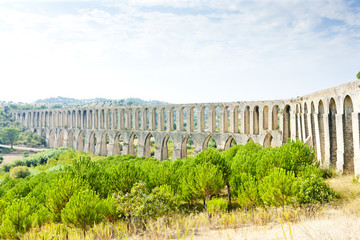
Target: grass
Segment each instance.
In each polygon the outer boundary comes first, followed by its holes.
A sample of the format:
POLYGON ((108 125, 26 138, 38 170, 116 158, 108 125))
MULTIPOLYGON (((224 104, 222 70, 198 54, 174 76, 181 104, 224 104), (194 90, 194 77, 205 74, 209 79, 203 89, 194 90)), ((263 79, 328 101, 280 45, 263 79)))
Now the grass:
POLYGON ((360 183, 354 182, 352 176, 334 177, 328 181, 332 188, 339 193, 340 198, 332 203, 325 205, 315 205, 306 207, 294 206, 287 206, 284 211, 279 208, 257 208, 247 212, 241 209, 237 209, 230 212, 215 214, 210 220, 205 212, 175 215, 169 218, 160 218, 155 221, 149 221, 146 225, 146 229, 128 229, 125 222, 103 223, 93 226, 86 234, 84 238, 81 231, 58 224, 48 224, 41 227, 32 229, 24 235, 22 239, 144 239, 209 239, 230 239, 234 240, 240 239, 353 239, 360 235, 360 183))

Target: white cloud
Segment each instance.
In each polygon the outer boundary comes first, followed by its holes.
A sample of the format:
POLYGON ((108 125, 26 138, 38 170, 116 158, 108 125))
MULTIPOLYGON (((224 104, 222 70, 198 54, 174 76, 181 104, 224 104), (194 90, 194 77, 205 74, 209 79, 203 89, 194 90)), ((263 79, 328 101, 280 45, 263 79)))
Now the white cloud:
POLYGON ((344 82, 353 80, 360 55, 357 50, 360 46, 359 8, 352 8, 347 1, 266 1, 194 0, 190 1, 162 0, 107 2, 106 6, 94 1, 81 1, 89 4, 76 2, 68 12, 54 12, 51 5, 31 4, 35 1, 22 1, 22 6, 15 6, 8 2, 0 5, 0 63, 3 69, 0 73, 1 84, 6 88, 11 88, 12 84, 17 83, 17 91, 1 92, 0 99, 31 100, 42 98, 45 93, 49 96, 61 95, 81 98, 90 97, 109 97, 113 98, 138 97, 176 102, 188 102, 229 101, 292 97, 344 82), (292 88, 288 86, 290 80, 292 88))

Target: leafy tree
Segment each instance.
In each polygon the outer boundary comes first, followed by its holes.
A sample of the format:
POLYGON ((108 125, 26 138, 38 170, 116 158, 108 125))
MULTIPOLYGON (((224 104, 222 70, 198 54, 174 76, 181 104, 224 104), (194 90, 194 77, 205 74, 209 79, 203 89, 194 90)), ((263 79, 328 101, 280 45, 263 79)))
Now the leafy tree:
POLYGON ((10 177, 13 179, 24 178, 31 174, 30 173, 28 167, 24 166, 19 166, 12 168, 10 173, 10 177))
POLYGON ((20 131, 19 130, 15 128, 9 127, 10 128, 5 128, 0 131, 0 135, 1 139, 4 143, 10 144, 12 149, 13 149, 13 145, 16 140, 18 140, 20 131))
POLYGON ((84 236, 85 237, 87 229, 91 226, 102 221, 105 217, 106 213, 106 207, 104 201, 100 199, 98 195, 92 190, 85 190, 77 193, 71 197, 69 202, 65 206, 61 213, 61 218, 63 222, 67 225, 75 227, 83 230, 84 236))
POLYGON ((297 188, 297 184, 295 176, 293 172, 289 172, 287 173, 284 169, 280 168, 276 168, 271 171, 269 175, 265 177, 259 185, 259 193, 262 200, 266 205, 279 206, 283 208, 286 204, 291 203, 295 201, 295 196, 297 188))
POLYGON ((360 71, 357 75, 357 79, 359 79, 360 81, 360 71))

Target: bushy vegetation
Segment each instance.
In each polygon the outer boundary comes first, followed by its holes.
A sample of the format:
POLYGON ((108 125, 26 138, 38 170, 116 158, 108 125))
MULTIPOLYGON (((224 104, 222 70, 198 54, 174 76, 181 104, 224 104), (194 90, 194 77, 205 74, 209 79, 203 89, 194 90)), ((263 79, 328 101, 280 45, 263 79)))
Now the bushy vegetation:
POLYGON ((87 230, 99 222, 111 223, 122 222, 135 231, 149 228, 148 222, 153 219, 168 218, 175 214, 187 214, 206 210, 209 217, 230 211, 236 207, 249 210, 259 207, 284 207, 288 205, 298 205, 328 202, 337 196, 324 180, 316 164, 313 151, 299 140, 274 148, 264 148, 257 144, 250 142, 243 146, 237 145, 223 152, 210 148, 194 157, 184 159, 159 161, 142 157, 140 158, 128 155, 120 156, 98 157, 64 148, 51 150, 29 157, 3 168, 3 179, 0 183, 0 238, 19 238, 31 228, 49 224, 54 224, 81 229, 85 236, 87 230), (30 176, 10 177, 6 171, 14 172, 20 166, 25 166, 30 172, 30 176))

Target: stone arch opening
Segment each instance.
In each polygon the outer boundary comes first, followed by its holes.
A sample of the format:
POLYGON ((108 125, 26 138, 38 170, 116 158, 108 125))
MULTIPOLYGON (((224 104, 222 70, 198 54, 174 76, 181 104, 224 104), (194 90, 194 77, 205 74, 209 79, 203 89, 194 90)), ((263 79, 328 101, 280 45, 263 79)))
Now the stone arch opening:
POLYGON ((235 115, 233 115, 234 123, 233 121, 234 127, 234 133, 241 133, 241 108, 239 106, 235 106, 233 114, 235 115))
POLYGON ((72 119, 72 123, 71 127, 74 128, 76 128, 76 111, 74 110, 73 109, 71 117, 72 119))
POLYGON ((65 130, 61 130, 59 134, 58 141, 58 147, 64 147, 64 134, 65 130))
POLYGON ((263 128, 264 130, 268 130, 269 125, 268 122, 269 117, 268 119, 269 111, 268 106, 264 106, 263 111, 263 128))
POLYGON ((132 155, 137 156, 138 150, 138 138, 136 134, 137 133, 132 133, 129 140, 129 146, 128 144, 129 150, 130 151, 128 151, 130 155, 132 155))
POLYGON ((272 130, 279 130, 279 110, 280 110, 278 105, 274 105, 272 109, 272 130))
POLYGON ((106 129, 110 129, 112 125, 112 122, 111 113, 109 109, 108 109, 106 110, 105 111, 105 127, 106 129))
POLYGON ((344 100, 343 122, 344 152, 344 173, 347 174, 353 174, 354 172, 354 155, 353 134, 352 120, 353 110, 353 105, 351 97, 347 95, 344 100))
POLYGON ((210 131, 209 126, 209 109, 206 107, 202 107, 201 112, 201 126, 198 127, 200 127, 200 131, 203 132, 205 131, 208 132, 210 131))
POLYGON ((107 156, 108 154, 110 140, 108 135, 107 132, 104 132, 102 135, 100 145, 100 156, 107 156))
POLYGON ((96 136, 94 132, 91 132, 89 139, 89 146, 88 148, 90 153, 95 154, 95 147, 97 143, 97 141, 96 136))
POLYGON ((221 116, 220 117, 221 113, 221 108, 218 106, 217 106, 213 108, 212 117, 213 122, 212 120, 213 127, 212 125, 211 133, 212 132, 214 132, 219 133, 221 130, 221 118, 220 120, 221 116))
MULTIPOLYGON (((305 131, 305 140, 309 137, 309 133, 308 118, 308 110, 307 105, 308 104, 304 103, 304 123, 305 127, 304 125, 305 131)), ((309 143, 310 147, 312 145, 311 142, 309 143)))
POLYGON ((119 124, 118 111, 119 110, 115 109, 113 111, 113 129, 119 129, 119 125, 117 124, 119 124))
MULTIPOLYGON (((49 127, 54 127, 54 123, 53 125, 54 122, 53 119, 53 113, 51 110, 49 113, 49 127)), ((25 112, 24 114, 24 123, 25 121, 25 112)))
POLYGON ((77 146, 77 150, 80 151, 84 151, 85 141, 84 135, 83 131, 79 131, 81 132, 78 135, 77 146))
POLYGON ((121 155, 123 154, 123 150, 124 142, 123 138, 120 132, 118 132, 115 137, 114 142, 114 147, 113 154, 116 155, 121 155))
POLYGON ((274 147, 273 136, 269 133, 267 133, 264 139, 263 146, 266 147, 274 147))
POLYGON ((180 111, 181 116, 180 119, 180 127, 181 127, 180 131, 187 131, 188 120, 187 122, 188 115, 187 110, 184 106, 180 111))
POLYGON ((227 133, 229 132, 230 124, 230 110, 229 106, 225 106, 223 112, 223 127, 222 132, 227 133))
POLYGON ((156 147, 155 143, 155 139, 151 133, 149 133, 146 138, 145 140, 144 149, 144 156, 148 158, 154 157, 155 153, 155 147, 156 147))
POLYGON ((49 146, 50 148, 54 148, 55 146, 55 135, 54 130, 52 130, 50 131, 49 140, 49 146))
POLYGON ((214 136, 208 135, 205 140, 203 144, 203 150, 205 150, 210 147, 211 148, 215 148, 216 150, 217 146, 215 139, 212 137, 214 136))
POLYGON ((286 143, 287 141, 287 139, 291 138, 291 134, 290 119, 290 112, 291 110, 289 105, 286 105, 284 109, 283 116, 283 143, 286 143))
POLYGON ((173 157, 174 144, 172 140, 172 139, 169 134, 167 134, 164 139, 162 144, 161 155, 161 160, 168 159, 172 159, 173 157))
POLYGON ((93 129, 94 128, 93 119, 93 111, 91 110, 89 110, 89 126, 88 124, 89 129, 93 129))
POLYGON ((85 127, 85 130, 88 126, 87 125, 87 112, 85 109, 82 113, 82 123, 83 121, 82 125, 84 129, 85 127))
POLYGON ((320 152, 321 162, 324 163, 325 157, 325 139, 324 122, 324 105, 322 100, 319 101, 318 110, 318 118, 319 132, 320 148, 320 152))
POLYGON ((94 112, 94 124, 93 122, 94 127, 92 128, 97 129, 98 129, 99 125, 99 111, 96 109, 94 112))
POLYGON ((259 135, 259 107, 257 106, 254 107, 253 116, 253 131, 254 135, 259 135))
POLYGON ((236 145, 237 145, 237 143, 234 138, 233 136, 229 136, 229 137, 225 143, 224 151, 225 150, 226 150, 236 145))
POLYGON ((177 121, 176 110, 175 108, 171 108, 170 115, 170 124, 171 130, 177 130, 177 121))
POLYGON ((195 107, 191 107, 190 110, 190 114, 189 112, 190 118, 190 132, 198 132, 198 126, 197 122, 198 118, 197 113, 197 109, 195 107))
POLYGON ((105 127, 105 114, 104 109, 101 109, 100 112, 100 129, 104 129, 105 127))
POLYGON ((316 115, 315 109, 314 102, 311 102, 311 125, 312 139, 313 147, 316 154, 316 155, 318 154, 317 149, 316 130, 315 132, 315 113, 316 115))
POLYGON ((331 98, 329 106, 329 128, 330 148, 330 165, 335 167, 336 166, 337 156, 337 132, 336 127, 337 129, 336 122, 336 116, 337 112, 335 100, 332 98, 331 98))
POLYGON ((135 111, 135 128, 136 130, 141 129, 141 112, 140 108, 136 108, 135 111))
POLYGON ((45 120, 44 127, 49 127, 49 114, 47 110, 45 113, 45 120))
POLYGON ((74 136, 73 131, 69 131, 68 136, 67 143, 67 147, 72 148, 74 148, 74 136))
POLYGON ((81 121, 82 123, 81 119, 82 113, 81 115, 81 110, 78 110, 77 113, 77 127, 80 128, 81 128, 81 124, 82 126, 81 121))
POLYGON ((246 106, 244 114, 244 133, 246 134, 250 134, 250 107, 248 106, 246 106))
POLYGON ((181 158, 191 157, 195 155, 194 152, 194 144, 193 140, 190 135, 187 135, 183 140, 181 146, 181 158))

